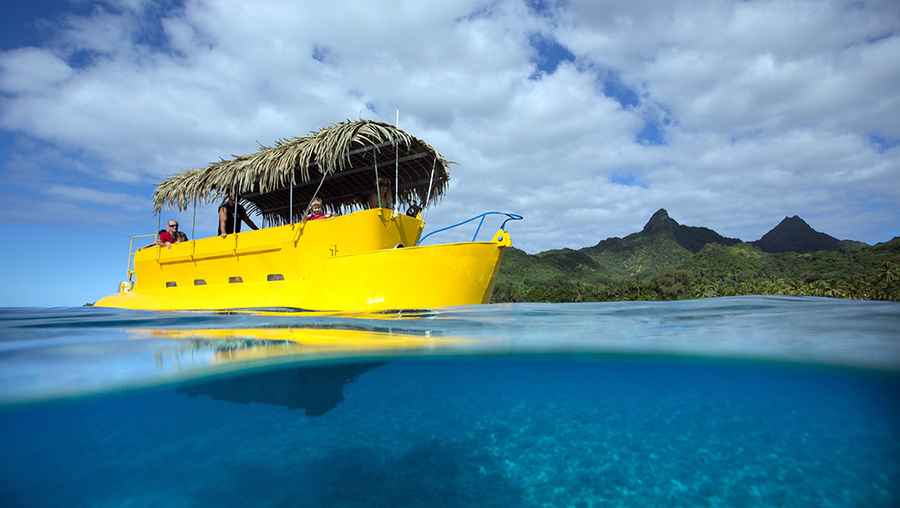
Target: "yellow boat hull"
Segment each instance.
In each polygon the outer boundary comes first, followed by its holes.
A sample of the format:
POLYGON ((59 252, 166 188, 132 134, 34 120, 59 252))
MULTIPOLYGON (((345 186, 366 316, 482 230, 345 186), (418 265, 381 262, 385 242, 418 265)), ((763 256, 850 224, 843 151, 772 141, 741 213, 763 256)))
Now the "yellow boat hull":
POLYGON ((503 251, 511 242, 506 231, 498 231, 492 241, 415 246, 424 226, 422 219, 393 214, 391 210, 377 209, 357 212, 350 215, 241 233, 223 238, 215 237, 176 244, 169 248, 153 246, 139 250, 134 257, 134 284, 123 283, 118 293, 98 300, 95 306, 147 310, 210 310, 283 308, 331 312, 375 312, 392 310, 425 309, 485 303, 490 299, 494 279, 503 251))

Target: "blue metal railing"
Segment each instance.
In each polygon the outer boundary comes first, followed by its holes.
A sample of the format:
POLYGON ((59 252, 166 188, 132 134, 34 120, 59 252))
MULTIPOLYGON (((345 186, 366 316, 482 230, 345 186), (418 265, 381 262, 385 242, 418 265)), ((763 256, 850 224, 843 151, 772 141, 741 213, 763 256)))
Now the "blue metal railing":
POLYGON ((476 229, 471 241, 475 241, 486 217, 492 215, 503 215, 507 217, 501 224, 500 229, 506 231, 506 224, 510 221, 523 220, 523 216, 512 213, 492 211, 488 211, 452 225, 441 228, 431 232, 421 237, 417 243, 417 245, 421 245, 424 240, 431 236, 441 232, 449 230, 480 219, 478 226, 476 229))

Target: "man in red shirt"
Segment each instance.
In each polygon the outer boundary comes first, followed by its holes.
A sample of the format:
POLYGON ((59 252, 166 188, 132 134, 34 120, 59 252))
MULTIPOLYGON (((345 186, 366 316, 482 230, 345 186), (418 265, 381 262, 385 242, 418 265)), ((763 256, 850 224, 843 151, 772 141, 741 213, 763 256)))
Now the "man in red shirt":
POLYGON ((177 242, 177 237, 178 223, 174 220, 169 220, 167 229, 165 229, 160 231, 156 242, 157 245, 162 246, 170 247, 172 244, 177 242))

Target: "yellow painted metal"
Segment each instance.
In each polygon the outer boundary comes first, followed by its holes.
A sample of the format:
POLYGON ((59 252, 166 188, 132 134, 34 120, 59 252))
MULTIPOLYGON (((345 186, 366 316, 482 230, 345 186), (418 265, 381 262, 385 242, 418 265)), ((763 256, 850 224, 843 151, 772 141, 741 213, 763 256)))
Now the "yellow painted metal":
POLYGON ((98 300, 95 306, 150 310, 205 310, 287 308, 337 312, 372 312, 403 309, 428 309, 488 302, 503 250, 511 244, 508 232, 498 231, 491 241, 415 246, 425 225, 421 218, 398 215, 388 209, 372 209, 332 218, 174 244, 170 247, 149 246, 137 251, 134 262, 136 280, 133 285, 122 284, 118 293, 98 300))

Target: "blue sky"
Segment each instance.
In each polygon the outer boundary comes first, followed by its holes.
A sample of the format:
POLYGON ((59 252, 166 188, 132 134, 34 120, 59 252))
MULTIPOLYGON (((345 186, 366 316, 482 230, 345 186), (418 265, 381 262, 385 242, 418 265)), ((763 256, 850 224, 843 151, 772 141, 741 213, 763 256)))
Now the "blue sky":
MULTIPOLYGON (((6 206, 4 232, 10 244, 0 255, 4 278, 0 305, 78 305, 114 290, 125 269, 129 234, 153 232, 157 223, 149 202, 155 183, 171 174, 349 118, 373 117, 391 121, 399 108, 403 127, 433 143, 456 164, 448 197, 425 216, 434 228, 491 208, 521 212, 527 220, 513 226, 514 243, 530 252, 561 247, 577 248, 639 230, 653 211, 664 206, 678 222, 710 227, 727 236, 756 240, 783 217, 799 214, 817 229, 839 237, 877 243, 900 233, 900 10, 895 2, 757 2, 447 1, 438 5, 358 3, 293 7, 284 2, 77 1, 15 3, 5 6, 0 42, 0 171, 6 184, 0 194, 6 206)), ((198 213, 198 235, 212 234, 215 213, 208 206, 198 213)), ((192 215, 167 211, 162 218, 176 217, 189 230, 192 215)))

